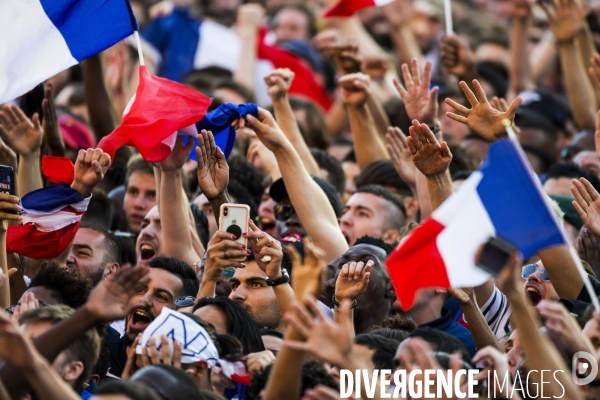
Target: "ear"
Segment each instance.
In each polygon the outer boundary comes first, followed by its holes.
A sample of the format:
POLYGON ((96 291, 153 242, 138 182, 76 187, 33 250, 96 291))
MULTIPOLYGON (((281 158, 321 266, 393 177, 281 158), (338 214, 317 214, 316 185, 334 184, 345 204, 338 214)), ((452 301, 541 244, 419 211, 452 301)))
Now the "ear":
POLYGON ((71 382, 76 380, 80 377, 84 370, 84 366, 83 362, 79 361, 72 361, 64 366, 63 375, 63 379, 68 382, 71 382))
POLYGON ((105 279, 111 275, 115 274, 120 270, 121 266, 117 263, 112 263, 106 266, 105 265, 104 275, 104 279, 105 279))
POLYGON ((420 207, 416 196, 406 196, 403 201, 403 204, 405 208, 406 212, 407 219, 411 218, 416 216, 418 212, 420 207))
POLYGON ((396 244, 400 241, 400 234, 398 230, 393 229, 389 229, 383 233, 382 238, 383 241, 389 244, 395 245, 396 244))
POLYGON ((195 363, 191 364, 186 368, 185 373, 189 375, 194 381, 198 382, 206 375, 207 375, 209 370, 207 362, 202 360, 195 363))
POLYGON ((388 279, 385 290, 385 298, 388 298, 392 305, 397 299, 396 293, 392 283, 391 280, 388 279))
POLYGON ((92 382, 97 386, 99 384, 100 380, 100 376, 97 374, 92 374, 89 379, 88 382, 92 382))

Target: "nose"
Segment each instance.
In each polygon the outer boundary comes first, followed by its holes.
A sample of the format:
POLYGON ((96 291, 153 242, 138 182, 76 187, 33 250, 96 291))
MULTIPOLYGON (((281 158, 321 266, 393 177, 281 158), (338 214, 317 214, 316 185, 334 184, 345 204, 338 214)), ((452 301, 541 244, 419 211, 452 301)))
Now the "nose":
POLYGON ((144 306, 148 307, 152 307, 153 305, 153 303, 151 299, 151 295, 150 291, 148 291, 138 299, 138 303, 144 306))
POLYGON ((244 302, 246 299, 245 293, 241 286, 240 286, 235 289, 232 289, 230 296, 231 299, 237 302, 244 302))
POLYGON ((144 210, 147 208, 146 201, 143 194, 140 194, 135 198, 134 203, 134 207, 139 210, 144 210))
POLYGON ((300 227, 302 226, 297 214, 293 214, 286 222, 285 221, 286 227, 300 227))
POLYGON ((528 277, 528 281, 532 281, 534 282, 541 283, 542 282, 541 275, 541 271, 537 270, 536 271, 528 277))
POLYGON ((351 224, 351 219, 349 215, 349 213, 346 213, 342 215, 340 219, 340 226, 343 227, 349 227, 351 224))
POLYGON ((73 251, 71 248, 67 257, 66 262, 67 265, 74 264, 75 264, 75 258, 73 252, 73 251))

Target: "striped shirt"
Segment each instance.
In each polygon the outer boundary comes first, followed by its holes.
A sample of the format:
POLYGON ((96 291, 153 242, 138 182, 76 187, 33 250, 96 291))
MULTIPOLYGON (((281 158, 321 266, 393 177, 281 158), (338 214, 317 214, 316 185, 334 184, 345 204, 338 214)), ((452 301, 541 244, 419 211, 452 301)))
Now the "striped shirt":
POLYGON ((488 324, 498 340, 505 336, 511 332, 510 321, 511 309, 507 297, 494 285, 494 290, 492 295, 482 308, 482 312, 488 324))

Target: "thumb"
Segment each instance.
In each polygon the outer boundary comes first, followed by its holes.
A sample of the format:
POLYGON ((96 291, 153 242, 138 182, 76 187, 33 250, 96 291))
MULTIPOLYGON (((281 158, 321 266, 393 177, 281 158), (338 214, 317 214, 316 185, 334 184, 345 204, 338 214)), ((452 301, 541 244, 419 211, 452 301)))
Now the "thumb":
POLYGON ((263 133, 266 128, 266 124, 262 122, 257 118, 253 116, 249 113, 246 117, 247 124, 256 132, 258 132, 263 133))
POLYGON ((36 130, 41 130, 41 128, 39 118, 39 114, 37 113, 35 113, 32 118, 33 125, 36 130))

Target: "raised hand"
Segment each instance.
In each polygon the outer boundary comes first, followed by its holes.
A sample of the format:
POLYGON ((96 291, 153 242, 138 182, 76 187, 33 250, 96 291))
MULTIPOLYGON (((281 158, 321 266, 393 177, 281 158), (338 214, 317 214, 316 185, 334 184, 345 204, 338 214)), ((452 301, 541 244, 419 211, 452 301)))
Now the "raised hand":
POLYGON ((475 57, 468 45, 455 36, 445 36, 442 40, 440 48, 441 62, 448 73, 455 75, 460 78, 465 78, 471 76, 476 76, 475 57))
POLYGON ((262 24, 265 14, 265 9, 259 4, 245 4, 238 7, 237 12, 237 24, 239 28, 256 29, 262 24))
POLYGON ((335 43, 328 47, 328 50, 333 54, 337 68, 338 68, 342 75, 357 73, 361 72, 361 66, 362 60, 358 51, 358 44, 353 40, 346 41, 335 43))
POLYGON ((20 198, 9 194, 5 192, 0 192, 0 219, 3 223, 0 226, 0 232, 6 232, 7 226, 7 221, 21 221, 22 217, 18 214, 22 209, 19 205, 20 198), (15 214, 7 213, 8 210, 15 212, 15 214))
POLYGON ((394 79, 394 84, 402 99, 408 115, 410 119, 417 120, 432 127, 437 121, 438 107, 437 96, 439 88, 437 86, 431 89, 430 88, 432 63, 428 60, 425 64, 423 76, 421 75, 417 60, 414 57, 411 61, 410 71, 407 64, 402 64, 402 71, 405 87, 396 79, 394 79))
POLYGON ((342 96, 345 103, 350 107, 357 108, 364 106, 369 96, 370 80, 368 75, 361 73, 343 75, 338 81, 339 85, 342 90, 342 96))
POLYGON ((559 336, 572 354, 581 351, 589 352, 594 355, 594 349, 590 341, 583 333, 576 320, 570 315, 565 306, 560 303, 543 300, 535 306, 539 314, 545 321, 545 328, 559 336))
POLYGON ((589 263, 594 272, 600 271, 600 239, 590 231, 587 227, 583 227, 580 232, 580 235, 577 239, 575 244, 579 257, 589 263))
POLYGON ((177 136, 175 144, 169 156, 165 160, 160 163, 160 167, 162 171, 176 171, 182 169, 190 154, 193 148, 194 141, 189 138, 187 144, 183 144, 183 136, 177 136))
POLYGON ((223 272, 226 267, 243 268, 246 266, 243 262, 250 253, 243 244, 235 241, 236 237, 230 233, 221 231, 217 231, 211 239, 208 244, 206 252, 206 260, 204 266, 203 282, 217 282, 220 278, 223 272))
POLYGON ((268 350, 264 350, 264 351, 253 353, 248 354, 245 361, 247 370, 251 375, 260 372, 264 368, 274 363, 275 357, 272 351, 268 350))
POLYGON ((248 241, 248 245, 252 247, 255 255, 255 259, 260 269, 264 271, 269 279, 273 280, 282 276, 281 265, 283 257, 282 247, 280 242, 258 228, 251 219, 249 221, 249 226, 250 230, 245 236, 248 241))
POLYGON ((79 192, 82 196, 86 197, 90 196, 94 188, 103 178, 111 163, 110 156, 102 151, 103 150, 98 148, 96 149, 80 150, 77 157, 74 168, 74 180, 71 187, 79 192))
POLYGON ((56 156, 64 156, 65 151, 65 147, 63 139, 59 129, 57 114, 55 108, 54 99, 52 95, 52 84, 49 83, 45 85, 44 98, 42 102, 43 120, 42 126, 43 128, 43 139, 50 152, 51 155, 56 156))
POLYGON ((19 301, 19 304, 15 306, 12 313, 14 320, 18 320, 19 316, 23 313, 39 308, 40 306, 39 300, 37 299, 33 293, 24 293, 19 301))
POLYGON ((453 297, 462 305, 468 304, 470 302, 475 302, 475 294, 473 288, 448 288, 447 290, 449 294, 453 297))
POLYGON ((534 2, 529 0, 512 0, 512 14, 514 18, 523 19, 531 18, 534 2))
POLYGON ((327 265, 325 258, 325 252, 319 248, 313 245, 307 236, 303 242, 305 251, 304 262, 301 260, 300 256, 293 246, 287 246, 292 260, 292 272, 291 281, 297 301, 301 301, 309 295, 316 297, 320 292, 323 279, 322 278, 323 272, 327 265))
MULTIPOLYGON (((487 380, 488 376, 506 377, 509 371, 508 357, 497 349, 491 346, 487 346, 477 352, 472 360, 473 364, 479 364, 483 366, 479 373, 474 378, 480 381, 487 380)), ((502 385, 496 380, 493 382, 488 382, 488 385, 494 385, 496 394, 509 398, 511 393, 513 393, 511 380, 509 379, 507 385, 502 385)))
POLYGON ((299 334, 306 338, 306 342, 288 340, 284 342, 284 346, 294 350, 303 351, 334 365, 343 368, 347 363, 352 351, 352 341, 349 315, 350 303, 347 299, 341 303, 339 324, 330 321, 317 306, 314 297, 310 296, 305 300, 306 308, 298 302, 293 303, 291 311, 284 315, 286 322, 295 328, 299 334))
POLYGON ((287 68, 281 68, 273 71, 264 77, 264 80, 267 86, 267 92, 271 99, 274 101, 280 100, 286 97, 295 76, 294 72, 287 68))
POLYGON ((1 138, 0 141, 0 164, 10 166, 15 170, 17 169, 17 156, 13 149, 6 144, 1 138))
POLYGON ((27 156, 36 151, 41 147, 43 136, 42 128, 39 120, 39 116, 36 112, 30 121, 20 108, 14 105, 5 105, 2 111, 0 111, 0 134, 4 140, 8 143, 10 147, 22 156, 27 156))
POLYGON ((339 302, 344 299, 356 300, 367 288, 369 281, 370 274, 374 265, 374 261, 368 261, 366 264, 361 261, 359 262, 352 262, 343 265, 336 281, 335 290, 335 296, 337 301, 339 302))
POLYGON ((600 196, 596 190, 587 179, 581 178, 578 180, 572 180, 572 184, 571 191, 575 198, 573 205, 575 209, 588 229, 596 236, 600 236, 600 196))
POLYGON ((540 6, 544 9, 548 17, 548 21, 553 34, 559 44, 574 40, 577 35, 584 29, 585 19, 587 12, 587 8, 584 4, 580 5, 574 0, 552 0, 548 2, 540 2, 540 6))
POLYGON ((259 109, 257 118, 248 113, 246 116, 247 125, 255 132, 259 140, 270 150, 274 152, 277 149, 283 146, 288 141, 284 134, 274 119, 271 113, 264 109, 260 108, 259 109))
POLYGON ((503 112, 493 108, 487 98, 479 81, 473 79, 473 85, 475 89, 477 97, 471 90, 465 82, 462 80, 459 84, 472 108, 469 109, 449 98, 446 98, 445 102, 463 116, 450 112, 445 113, 450 118, 465 124, 481 137, 489 141, 493 141, 506 135, 505 127, 501 124, 503 119, 508 119, 513 123, 517 108, 519 107, 523 100, 519 97, 512 101, 507 111, 503 112))
POLYGON ((387 148, 393 162, 395 169, 398 174, 407 185, 412 188, 416 188, 416 176, 415 174, 416 168, 412 160, 412 156, 409 147, 408 149, 407 139, 404 133, 397 127, 389 127, 386 136, 387 148))
POLYGON ((16 321, 9 316, 4 310, 0 310, 0 359, 20 370, 34 367, 36 357, 41 357, 31 341, 19 327, 16 321))
POLYGON ((196 152, 198 163, 198 168, 197 173, 199 185, 202 192, 209 200, 215 198, 224 192, 227 188, 229 181, 229 167, 226 161, 225 156, 219 147, 215 143, 213 135, 211 131, 202 130, 198 137, 198 145, 196 152))
POLYGON ((148 267, 142 265, 138 265, 132 268, 120 269, 117 273, 109 275, 107 279, 101 281, 91 293, 85 307, 89 314, 90 314, 99 321, 104 321, 108 322, 124 318, 130 310, 128 303, 130 299, 136 292, 138 284, 148 284, 149 280, 146 276, 148 273, 148 267))
POLYGON ((421 124, 417 121, 413 119, 413 125, 409 128, 410 136, 407 140, 407 144, 412 156, 413 162, 417 169, 427 177, 431 177, 443 174, 448 170, 450 163, 452 159, 452 155, 446 142, 445 141, 439 142, 426 124, 421 124))

